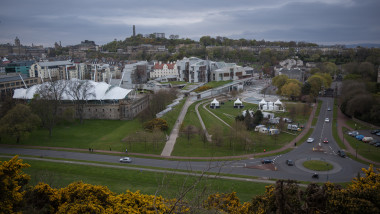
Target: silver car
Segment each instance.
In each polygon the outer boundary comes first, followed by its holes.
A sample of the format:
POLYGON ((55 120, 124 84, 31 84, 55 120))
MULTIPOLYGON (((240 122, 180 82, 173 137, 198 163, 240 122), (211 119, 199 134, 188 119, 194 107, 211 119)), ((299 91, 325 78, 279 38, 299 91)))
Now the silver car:
POLYGON ((122 157, 122 159, 121 157, 119 161, 122 163, 131 163, 132 161, 133 160, 129 157, 122 157))
POLYGON ((314 138, 308 138, 307 141, 307 143, 311 143, 314 142, 314 138))

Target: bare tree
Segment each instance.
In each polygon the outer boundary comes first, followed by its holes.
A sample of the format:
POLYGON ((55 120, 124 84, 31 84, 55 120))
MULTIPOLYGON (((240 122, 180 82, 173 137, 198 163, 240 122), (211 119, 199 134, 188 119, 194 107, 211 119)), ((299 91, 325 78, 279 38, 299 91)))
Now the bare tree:
POLYGON ((184 127, 182 131, 182 132, 186 137, 189 144, 190 139, 194 136, 193 135, 198 133, 198 128, 192 125, 187 125, 189 126, 184 127))
POLYGON ((94 90, 94 86, 92 85, 90 81, 86 80, 84 81, 78 80, 74 80, 69 82, 66 92, 73 100, 75 104, 76 111, 76 115, 79 117, 81 125, 83 122, 83 120, 84 108, 88 99, 95 96, 94 90))
POLYGON ((45 82, 44 84, 40 85, 36 92, 36 94, 31 103, 32 110, 41 118, 42 124, 43 127, 49 130, 49 136, 52 136, 52 129, 57 123, 59 119, 58 108, 61 103, 67 82, 65 81, 56 81, 54 82, 45 82))

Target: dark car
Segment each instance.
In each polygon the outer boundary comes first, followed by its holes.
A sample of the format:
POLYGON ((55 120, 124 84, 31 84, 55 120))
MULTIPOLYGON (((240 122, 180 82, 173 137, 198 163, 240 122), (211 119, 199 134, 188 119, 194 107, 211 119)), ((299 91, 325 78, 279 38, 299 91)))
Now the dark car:
POLYGON ((319 179, 319 174, 315 173, 312 175, 312 178, 319 179))
POLYGON ((369 133, 374 134, 378 134, 376 133, 380 132, 380 129, 375 129, 377 130, 373 130, 369 133))
POLYGON ((373 145, 376 147, 380 147, 380 143, 377 143, 373 145))
POLYGON ((338 150, 337 154, 341 157, 345 158, 346 156, 344 151, 342 150, 338 150))
POLYGON ((286 160, 286 164, 289 166, 293 166, 294 164, 295 163, 291 160, 286 160))
POLYGON ((368 143, 371 145, 373 145, 380 144, 380 140, 374 140, 368 143))
POLYGON ((261 163, 264 164, 269 164, 273 163, 273 160, 269 159, 265 159, 261 160, 261 163))

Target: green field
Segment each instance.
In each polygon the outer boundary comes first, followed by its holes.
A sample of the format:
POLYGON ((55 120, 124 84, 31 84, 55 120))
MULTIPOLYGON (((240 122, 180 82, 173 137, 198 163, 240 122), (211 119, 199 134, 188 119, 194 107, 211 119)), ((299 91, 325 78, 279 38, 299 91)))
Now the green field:
POLYGON ((229 80, 225 81, 212 81, 205 84, 204 86, 210 86, 211 88, 215 88, 221 86, 232 82, 232 80, 229 80))
MULTIPOLYGON (((87 166, 63 163, 56 163, 33 160, 24 160, 24 162, 29 163, 32 167, 22 170, 31 176, 30 185, 35 185, 39 182, 44 182, 56 188, 64 187, 73 182, 77 181, 81 181, 95 185, 100 185, 107 186, 112 192, 121 193, 127 190, 134 191, 140 190, 142 194, 154 194, 158 189, 158 194, 168 198, 172 198, 176 197, 176 193, 184 186, 191 186, 199 177, 180 175, 169 173, 152 172, 124 169, 118 169, 95 166, 87 166)), ((228 193, 233 191, 237 192, 238 197, 243 201, 250 201, 253 196, 264 193, 265 187, 270 184, 220 179, 205 178, 195 189, 187 195, 190 199, 200 191, 204 191, 207 195, 218 192, 228 193)), ((3 161, 9 159, 0 158, 3 161)))

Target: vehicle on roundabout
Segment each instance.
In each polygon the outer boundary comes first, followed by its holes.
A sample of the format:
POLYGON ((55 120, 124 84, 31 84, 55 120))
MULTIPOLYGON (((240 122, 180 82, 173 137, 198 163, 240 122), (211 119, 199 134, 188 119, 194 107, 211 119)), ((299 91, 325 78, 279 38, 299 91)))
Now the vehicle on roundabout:
POLYGON ((327 138, 324 138, 323 143, 328 143, 329 142, 327 138))
POLYGON ((317 179, 319 179, 319 174, 318 173, 314 173, 312 176, 312 178, 317 179))
POLYGON ((273 163, 273 160, 269 159, 265 159, 261 160, 261 163, 264 164, 269 164, 273 163))
POLYGON ((291 160, 286 160, 286 164, 289 166, 293 166, 294 164, 295 163, 291 160))
POLYGON ((307 141, 307 143, 311 143, 314 142, 314 138, 308 138, 307 141))
POLYGON ((129 157, 124 157, 120 158, 119 162, 124 163, 131 163, 132 161, 133 160, 129 157))
POLYGON ((346 156, 344 151, 342 150, 338 150, 337 152, 338 156, 345 158, 346 156))

